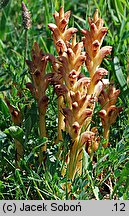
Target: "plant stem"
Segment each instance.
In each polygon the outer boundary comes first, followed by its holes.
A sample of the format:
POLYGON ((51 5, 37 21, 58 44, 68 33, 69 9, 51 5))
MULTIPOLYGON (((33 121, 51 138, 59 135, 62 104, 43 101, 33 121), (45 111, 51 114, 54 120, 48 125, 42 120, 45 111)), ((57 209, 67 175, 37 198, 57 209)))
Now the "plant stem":
MULTIPOLYGON (((70 157, 68 168, 68 175, 69 179, 72 179, 73 180, 76 173, 77 168, 77 164, 78 160, 79 150, 80 150, 78 144, 78 138, 77 136, 76 141, 75 139, 71 148, 69 157, 70 157)), ((79 173, 82 171, 80 170, 82 169, 78 170, 79 173)), ((80 167, 79 163, 78 166, 79 167, 80 167)))
POLYGON ((108 140, 109 142, 109 134, 110 130, 109 127, 105 127, 104 130, 104 136, 103 134, 104 138, 105 140, 106 138, 107 142, 103 144, 104 149, 105 148, 108 147, 108 142, 109 144, 108 140))
POLYGON ((16 165, 18 161, 22 158, 23 158, 24 153, 24 149, 22 144, 16 139, 15 140, 16 155, 16 165))
MULTIPOLYGON (((27 57, 27 53, 28 41, 28 29, 25 29, 25 39, 23 40, 25 40, 24 44, 25 42, 24 46, 25 44, 24 55, 24 59, 23 66, 23 70, 25 70, 26 61, 27 57)), ((21 85, 20 86, 22 87, 24 79, 24 75, 21 82, 21 85)))
POLYGON ((27 54, 28 40, 28 29, 25 29, 25 43, 24 56, 24 60, 23 69, 25 69, 26 60, 27 54))
POLYGON ((62 139, 62 129, 63 131, 65 127, 64 118, 64 117, 61 111, 63 106, 64 101, 63 96, 60 96, 58 99, 58 137, 57 142, 61 141, 62 139))
POLYGON ((61 6, 64 7, 64 0, 61 1, 61 6))
MULTIPOLYGON (((45 115, 41 113, 39 113, 39 126, 40 134, 40 138, 46 137, 46 130, 45 119, 45 115)), ((39 158, 40 164, 43 160, 43 153, 45 153, 47 148, 46 142, 41 148, 40 151, 39 158)))

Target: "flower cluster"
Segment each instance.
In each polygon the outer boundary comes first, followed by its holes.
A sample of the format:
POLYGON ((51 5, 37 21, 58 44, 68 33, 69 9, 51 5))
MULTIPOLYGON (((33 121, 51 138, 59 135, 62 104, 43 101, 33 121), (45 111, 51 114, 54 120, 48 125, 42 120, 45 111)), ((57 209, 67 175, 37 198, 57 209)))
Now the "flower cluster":
POLYGON ((69 11, 65 13, 63 8, 61 6, 59 13, 57 11, 54 15, 55 20, 56 24, 50 24, 48 25, 52 32, 52 34, 57 51, 59 55, 56 60, 52 60, 53 74, 52 82, 55 83, 55 91, 58 96, 63 96, 64 100, 61 106, 64 115, 65 129, 70 136, 72 140, 72 144, 69 150, 69 178, 73 178, 76 172, 81 173, 83 152, 86 146, 87 152, 91 155, 98 147, 100 141, 99 136, 96 136, 96 131, 90 131, 90 124, 95 104, 102 89, 103 85, 102 79, 107 75, 108 71, 103 68, 99 67, 105 55, 110 54, 112 48, 108 46, 101 48, 102 42, 107 31, 107 28, 103 27, 103 20, 98 17, 98 11, 96 10, 93 20, 89 18, 90 30, 81 30, 85 37, 83 37, 82 42, 77 42, 76 35, 77 29, 73 28, 67 28, 70 15, 69 11), (90 77, 86 77, 81 71, 84 61, 89 72, 90 77), (85 47, 85 52, 81 50, 85 47))
MULTIPOLYGON (((57 52, 60 57, 64 56, 65 58, 65 53, 67 52, 70 45, 70 43, 69 41, 74 33, 78 31, 77 30, 76 28, 68 28, 68 24, 71 12, 69 11, 68 10, 65 14, 64 12, 64 8, 62 6, 59 11, 58 13, 57 10, 54 14, 55 24, 51 23, 48 26, 52 32, 52 34, 54 42, 57 52)), ((63 82, 64 82, 62 75, 60 64, 62 60, 59 57, 58 60, 54 61, 52 64, 54 76, 53 75, 52 83, 54 83, 55 92, 57 93, 58 97, 58 111, 59 109, 58 116, 58 140, 56 141, 62 140, 62 129, 63 131, 65 127, 64 122, 64 117, 62 114, 62 107, 64 107, 64 100, 62 95, 66 93, 67 91, 67 89, 63 82)))
MULTIPOLYGON (((41 139, 43 137, 46 137, 46 130, 45 119, 45 115, 48 104, 48 98, 45 93, 48 86, 51 75, 52 74, 46 74, 46 69, 47 63, 49 59, 49 56, 44 54, 42 50, 40 49, 38 44, 35 41, 32 51, 32 60, 26 60, 27 65, 29 66, 30 72, 32 79, 32 83, 30 82, 26 84, 26 87, 30 90, 32 95, 34 96, 36 100, 38 105, 39 117, 39 125, 41 139)), ((45 145, 42 149, 42 151, 46 151, 46 147, 45 145)))
POLYGON ((77 32, 77 29, 72 27, 73 28, 68 28, 68 24, 71 12, 69 11, 68 10, 65 14, 64 12, 64 8, 62 6, 59 11, 59 13, 56 11, 53 16, 54 16, 54 17, 56 24, 50 23, 48 26, 53 33, 53 36, 52 34, 54 41, 54 43, 56 47, 56 49, 59 55, 61 55, 66 51, 67 51, 68 42, 71 38, 74 33, 77 32))
POLYGON ((101 48, 102 43, 105 36, 107 32, 107 28, 102 26, 104 25, 104 23, 103 19, 101 19, 98 15, 98 10, 96 10, 94 14, 94 15, 93 19, 89 18, 88 20, 89 22, 90 30, 84 30, 80 31, 84 34, 83 42, 86 52, 86 66, 89 72, 91 79, 91 81, 90 86, 88 90, 88 94, 94 94, 97 96, 99 95, 102 89, 102 83, 101 81, 104 76, 107 75, 108 71, 103 68, 99 68, 100 65, 103 59, 106 55, 111 53, 112 47, 110 46, 105 46, 101 48))
POLYGON ((107 87, 105 86, 102 91, 100 96, 99 97, 99 102, 101 105, 102 109, 99 113, 102 123, 102 125, 104 129, 104 139, 106 139, 106 144, 105 142, 104 147, 107 147, 109 144, 108 139, 109 141, 109 136, 110 126, 114 123, 115 123, 117 117, 122 110, 122 107, 116 107, 116 104, 115 106, 118 97, 120 93, 120 92, 119 88, 117 91, 116 88, 112 85, 108 85, 107 87))
MULTIPOLYGON (((108 71, 100 66, 105 56, 111 53, 112 47, 110 46, 106 46, 102 47, 102 43, 107 32, 107 28, 104 25, 104 21, 98 16, 98 10, 95 11, 93 19, 89 18, 89 30, 85 29, 80 31, 83 35, 81 42, 77 40, 77 28, 68 28, 69 20, 71 12, 70 11, 64 12, 64 8, 62 6, 59 11, 54 13, 55 24, 51 23, 47 25, 51 31, 54 43, 58 56, 56 57, 51 54, 44 54, 37 43, 34 43, 32 51, 32 60, 25 60, 30 70, 31 82, 27 83, 26 86, 30 91, 33 97, 36 99, 38 108, 40 137, 42 138, 47 136, 45 120, 45 115, 48 104, 48 98, 46 94, 46 90, 49 84, 53 85, 55 92, 58 97, 58 138, 56 142, 62 140, 62 130, 65 130, 69 135, 71 139, 71 145, 68 145, 68 150, 65 162, 68 169, 68 178, 73 180, 76 173, 82 174, 82 163, 85 150, 92 158, 94 152, 98 149, 100 142, 100 137, 98 133, 97 127, 92 127, 91 122, 96 102, 99 101, 103 109, 99 113, 102 121, 102 125, 104 129, 104 137, 108 142, 104 145, 108 147, 109 131, 110 127, 115 121, 121 109, 116 107, 116 101, 120 92, 121 91, 115 89, 114 85, 105 86, 104 82, 105 78, 108 74, 108 71), (46 73, 47 61, 50 61, 52 70, 51 73, 46 73), (82 72, 85 66, 89 75, 88 77, 82 72)), ((23 23, 26 30, 30 29, 30 14, 23 2, 22 4, 23 16, 23 23)), ((19 125, 20 119, 20 114, 9 105, 9 108, 13 114, 12 113, 12 118, 15 123, 19 125)), ((42 163, 42 153, 46 151, 47 147, 46 144, 41 148, 40 161, 42 163)))

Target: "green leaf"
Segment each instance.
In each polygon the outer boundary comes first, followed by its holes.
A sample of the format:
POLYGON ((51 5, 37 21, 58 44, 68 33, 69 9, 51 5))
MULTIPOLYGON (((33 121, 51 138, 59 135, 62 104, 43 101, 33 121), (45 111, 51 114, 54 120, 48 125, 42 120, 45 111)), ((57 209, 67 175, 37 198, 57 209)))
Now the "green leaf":
POLYGON ((114 59, 114 67, 116 76, 120 84, 120 85, 123 89, 124 90, 128 89, 127 88, 127 83, 121 68, 120 63, 118 57, 115 56, 114 59))
POLYGON ((6 118, 9 114, 9 110, 7 105, 4 100, 5 99, 0 98, 0 110, 6 118))
MULTIPOLYGON (((2 38, 3 39, 5 35, 6 34, 4 34, 6 30, 6 26, 8 15, 9 17, 11 6, 10 8, 11 4, 11 0, 9 3, 9 1, 7 2, 7 0, 6 1, 8 4, 6 4, 8 6, 6 8, 2 9, 1 17, 0 18, 1 18, 0 21, 0 38, 2 38)), ((5 0, 4 1, 3 0, 1 6, 0 4, 0 9, 4 6, 6 5, 4 4, 3 6, 3 2, 5 3, 5 0)))
POLYGON ((18 126, 12 126, 10 127, 4 131, 7 135, 8 134, 13 138, 17 140, 22 143, 23 143, 23 138, 24 132, 23 134, 23 129, 18 126))
POLYGON ((129 38, 129 31, 126 31, 123 33, 122 40, 123 41, 129 38))
POLYGON ((119 13, 124 14, 124 11, 123 6, 120 0, 116 0, 116 2, 118 10, 119 13))
POLYGON ((25 126, 26 136, 27 134, 27 137, 30 132, 32 128, 32 122, 30 114, 27 119, 25 121, 25 126))
POLYGON ((129 161, 127 162, 126 162, 125 166, 128 170, 128 174, 129 172, 129 161))
POLYGON ((120 21, 118 19, 117 16, 115 16, 114 11, 111 6, 110 4, 110 0, 108 0, 108 5, 110 13, 111 13, 112 19, 114 21, 117 23, 120 21))
POLYGON ((93 190, 95 196, 98 201, 99 199, 99 189, 96 185, 95 188, 93 190))
POLYGON ((127 2, 127 0, 121 0, 121 4, 122 3, 125 5, 127 5, 125 6, 129 8, 129 6, 127 2))
POLYGON ((40 144, 35 147, 34 147, 32 151, 34 152, 38 150, 36 149, 40 149, 43 145, 45 145, 48 140, 48 138, 44 137, 40 139, 39 142, 40 144))
POLYGON ((2 140, 8 136, 0 130, 0 140, 2 140))
POLYGON ((86 20, 85 20, 82 18, 78 16, 74 15, 73 16, 73 17, 85 24, 86 24, 86 20))
POLYGON ((124 137, 129 136, 129 125, 127 125, 123 133, 123 135, 124 137))
POLYGON ((123 12, 123 8, 119 0, 114 0, 115 5, 115 9, 120 22, 122 21, 121 14, 125 13, 123 12))
POLYGON ((89 156, 87 152, 85 151, 83 151, 83 170, 87 170, 89 163, 89 156))

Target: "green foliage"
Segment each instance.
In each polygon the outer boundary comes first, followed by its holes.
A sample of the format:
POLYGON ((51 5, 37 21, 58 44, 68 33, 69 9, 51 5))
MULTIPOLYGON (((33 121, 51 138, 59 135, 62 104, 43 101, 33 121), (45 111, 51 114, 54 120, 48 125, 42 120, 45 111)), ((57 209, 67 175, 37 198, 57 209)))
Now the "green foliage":
MULTIPOLYGON (((128 1, 124 0, 107 1, 103 0, 81 1, 81 4, 78 0, 66 1, 43 0, 35 1, 25 1, 31 13, 32 21, 32 27, 28 32, 28 42, 27 58, 30 59, 30 51, 35 40, 39 43, 44 52, 48 52, 56 54, 51 35, 47 25, 54 20, 52 16, 54 11, 59 9, 60 5, 64 4, 66 10, 72 10, 71 24, 80 29, 88 27, 87 17, 92 15, 96 7, 97 7, 109 30, 106 38, 104 44, 113 46, 113 50, 111 58, 107 59, 103 62, 104 66, 109 72, 109 77, 121 91, 118 102, 118 106, 123 106, 123 111, 117 119, 116 123, 112 127, 110 135, 110 147, 106 149, 102 149, 103 138, 96 153, 94 154, 93 163, 87 153, 84 157, 84 167, 82 176, 77 176, 72 183, 71 192, 68 194, 68 184, 71 183, 67 177, 67 164, 66 167, 66 174, 62 177, 62 168, 65 164, 64 157, 68 152, 68 148, 71 143, 70 137, 65 133, 63 133, 63 141, 54 145, 57 135, 57 107, 56 98, 51 87, 48 89, 47 94, 49 98, 50 104, 46 114, 47 128, 49 131, 48 138, 39 139, 37 106, 35 101, 26 88, 25 84, 30 81, 30 77, 27 67, 23 68, 24 62, 24 31, 22 27, 21 16, 21 1, 3 1, 8 5, 0 4, 0 69, 0 165, 0 199, 86 199, 95 199, 99 200, 106 199, 129 199, 129 86, 127 83, 129 65, 129 54, 128 50, 129 40, 129 18, 127 15, 129 11, 128 1), (13 105, 17 108, 20 106, 23 118, 23 122, 21 126, 13 126, 8 108, 4 100, 5 95, 9 97, 13 105), (19 140, 24 145, 25 151, 24 159, 19 160, 19 169, 15 167, 15 152, 14 139, 19 140), (40 149, 46 142, 49 147, 45 156, 46 162, 38 165, 38 154, 40 149), (63 154, 59 155, 59 149, 64 148, 63 154), (18 94, 20 91, 20 98, 18 94)), ((92 125, 98 125, 99 134, 103 134, 98 113, 100 108, 97 103, 92 125)), ((80 38, 80 32, 77 37, 80 38)), ((51 69, 49 65, 48 72, 51 69)))
POLYGON ((8 133, 12 138, 16 139, 20 142, 23 143, 23 132, 22 128, 21 128, 18 126, 12 126, 10 127, 4 131, 7 135, 8 133))

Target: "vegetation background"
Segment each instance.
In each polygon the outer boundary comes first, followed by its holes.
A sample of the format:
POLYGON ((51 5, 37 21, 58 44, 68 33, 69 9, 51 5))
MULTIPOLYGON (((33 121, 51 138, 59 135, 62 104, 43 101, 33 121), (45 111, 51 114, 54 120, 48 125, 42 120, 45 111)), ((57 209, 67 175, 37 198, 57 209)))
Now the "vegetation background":
MULTIPOLYGON (((110 136, 110 148, 102 149, 102 143, 94 156, 95 160, 93 164, 87 154, 86 161, 82 175, 76 177, 72 185, 72 190, 68 194, 67 187, 68 181, 67 176, 63 177, 61 175, 62 162, 58 158, 58 151, 60 144, 54 145, 54 141, 57 135, 57 101, 52 88, 49 88, 47 93, 50 101, 46 116, 48 133, 49 134, 46 169, 43 164, 39 166, 37 156, 42 142, 46 142, 46 139, 40 140, 38 135, 37 116, 37 108, 36 103, 24 85, 29 80, 28 67, 24 65, 25 32, 22 25, 21 6, 22 1, 6 0, 7 6, 1 7, 3 1, 0 2, 0 10, 0 199, 80 199, 84 200, 97 199, 129 199, 129 81, 129 15, 129 5, 127 0, 84 0, 80 1, 76 0, 67 1, 53 0, 40 0, 36 1, 30 0, 23 0, 31 13, 32 22, 32 26, 28 33, 28 41, 27 58, 30 58, 30 54, 34 41, 37 41, 44 52, 50 53, 56 55, 56 51, 54 47, 50 31, 47 24, 54 21, 52 14, 57 10, 58 11, 61 5, 64 5, 65 11, 70 10, 72 11, 70 22, 70 26, 74 26, 79 29, 84 28, 88 28, 88 16, 92 16, 97 7, 101 17, 104 19, 105 25, 109 30, 103 44, 112 46, 113 50, 110 58, 104 60, 102 64, 109 72, 109 79, 114 81, 116 88, 119 88, 121 92, 117 102, 118 106, 122 106, 123 110, 117 119, 116 123, 112 126, 110 136), (10 99, 12 104, 17 107, 19 102, 24 114, 24 124, 20 131, 14 129, 10 130, 12 123, 9 111, 4 99, 5 93, 10 99), (15 153, 14 138, 22 136, 24 137, 24 144, 25 156, 20 162, 20 169, 15 167, 15 153), (23 88, 22 96, 20 99, 17 95, 18 89, 23 88)), ((93 122, 94 120, 100 132, 102 129, 98 115, 99 106, 96 106, 93 122)), ((63 145, 67 148, 69 137, 64 133, 63 145)), ((81 38, 79 32, 77 37, 81 38)), ((47 70, 50 71, 50 65, 47 70)))

